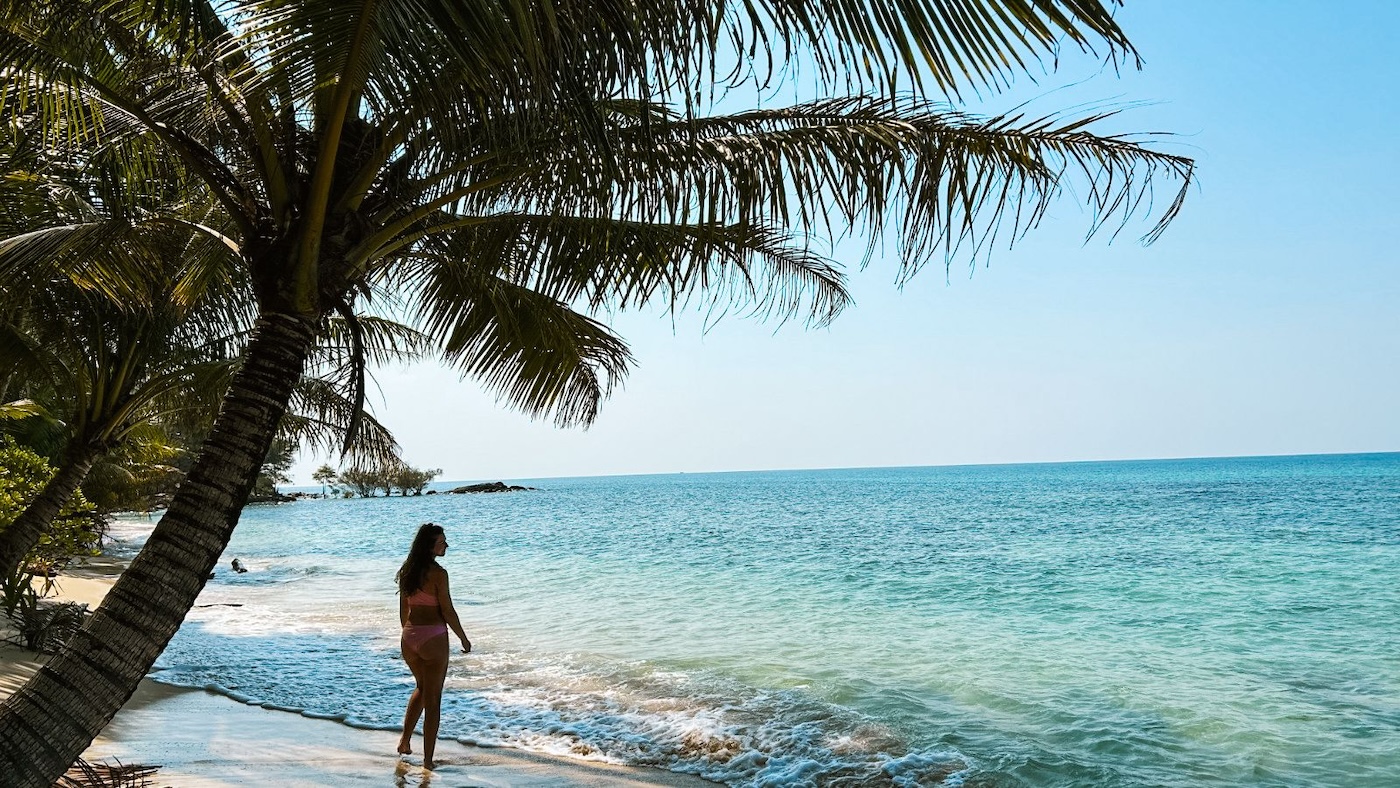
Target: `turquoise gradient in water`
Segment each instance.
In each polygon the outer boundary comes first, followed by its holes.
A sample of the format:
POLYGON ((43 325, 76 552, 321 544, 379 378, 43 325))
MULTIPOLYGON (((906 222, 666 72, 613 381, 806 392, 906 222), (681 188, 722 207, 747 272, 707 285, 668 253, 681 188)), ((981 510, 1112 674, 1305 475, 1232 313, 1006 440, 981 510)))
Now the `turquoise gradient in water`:
POLYGON ((395 728, 411 684, 398 654, 393 574, 417 525, 430 519, 448 528, 453 592, 478 652, 452 660, 442 735, 472 743, 533 749, 587 759, 656 765, 737 785, 1398 785, 1400 777, 1400 454, 616 477, 538 480, 536 493, 317 501, 248 509, 224 559, 239 557, 253 570, 242 576, 221 569, 159 665, 164 682, 216 688, 242 700, 373 727, 395 728))

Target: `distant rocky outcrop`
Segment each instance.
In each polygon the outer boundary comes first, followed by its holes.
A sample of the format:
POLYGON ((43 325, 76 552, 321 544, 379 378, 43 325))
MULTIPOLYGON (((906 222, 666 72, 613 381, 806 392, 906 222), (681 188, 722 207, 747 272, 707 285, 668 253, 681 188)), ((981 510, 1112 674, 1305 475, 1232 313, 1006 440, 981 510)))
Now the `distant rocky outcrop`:
POLYGON ((256 493, 250 495, 246 502, 249 504, 276 503, 287 503, 296 501, 298 498, 294 496, 274 491, 269 494, 264 494, 260 495, 256 493))
POLYGON ((534 490, 538 488, 512 485, 507 485, 499 481, 495 482, 472 484, 459 487, 446 491, 452 494, 477 493, 490 493, 534 490))

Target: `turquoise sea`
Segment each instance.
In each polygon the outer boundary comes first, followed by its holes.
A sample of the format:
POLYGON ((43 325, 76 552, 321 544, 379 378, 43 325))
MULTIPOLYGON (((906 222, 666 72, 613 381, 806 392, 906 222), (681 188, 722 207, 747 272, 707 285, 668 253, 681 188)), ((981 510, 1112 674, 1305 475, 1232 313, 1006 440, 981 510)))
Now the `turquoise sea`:
MULTIPOLYGON (((399 656, 393 575, 419 522, 435 521, 448 528, 453 594, 478 651, 452 658, 442 731, 447 739, 688 772, 736 786, 1400 785, 1400 453, 1132 462, 699 474, 522 480, 537 492, 314 501, 248 508, 216 575, 158 665, 160 682, 215 689, 239 700, 368 727, 396 729, 412 682, 399 656), (239 576, 226 568, 236 556, 252 570, 239 576)), ((128 522, 117 550, 135 550, 144 527, 128 522)))

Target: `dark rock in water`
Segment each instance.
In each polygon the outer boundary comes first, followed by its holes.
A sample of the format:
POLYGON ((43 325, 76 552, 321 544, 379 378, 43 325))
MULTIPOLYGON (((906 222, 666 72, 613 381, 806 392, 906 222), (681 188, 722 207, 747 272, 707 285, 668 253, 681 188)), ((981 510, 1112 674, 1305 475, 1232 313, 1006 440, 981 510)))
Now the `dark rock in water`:
POLYGON ((239 558, 234 558, 231 563, 231 566, 234 572, 241 574, 248 571, 239 558))
POLYGON ((447 491, 452 494, 475 493, 485 493, 517 491, 533 490, 537 488, 507 485, 502 482, 498 481, 497 482, 473 484, 460 487, 447 491))
POLYGON ((438 494, 438 490, 429 490, 424 493, 426 495, 434 495, 438 494))
POLYGON ((249 504, 274 503, 283 503, 294 502, 298 500, 295 496, 274 492, 268 495, 250 495, 246 502, 249 504))
POLYGON ((497 481, 497 482, 466 485, 452 489, 450 492, 454 494, 473 493, 499 492, 508 491, 508 487, 504 483, 497 481))

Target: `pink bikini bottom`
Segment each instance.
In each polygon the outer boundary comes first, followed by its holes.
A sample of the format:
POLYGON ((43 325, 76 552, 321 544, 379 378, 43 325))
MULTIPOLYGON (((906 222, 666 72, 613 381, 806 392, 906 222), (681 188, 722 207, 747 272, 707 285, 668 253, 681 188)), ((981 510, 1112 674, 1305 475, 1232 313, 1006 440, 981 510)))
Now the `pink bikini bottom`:
POLYGON ((436 624, 416 625, 405 625, 402 630, 402 643, 405 648, 417 654, 421 654, 421 647, 426 643, 436 637, 446 635, 448 630, 445 622, 436 624))

